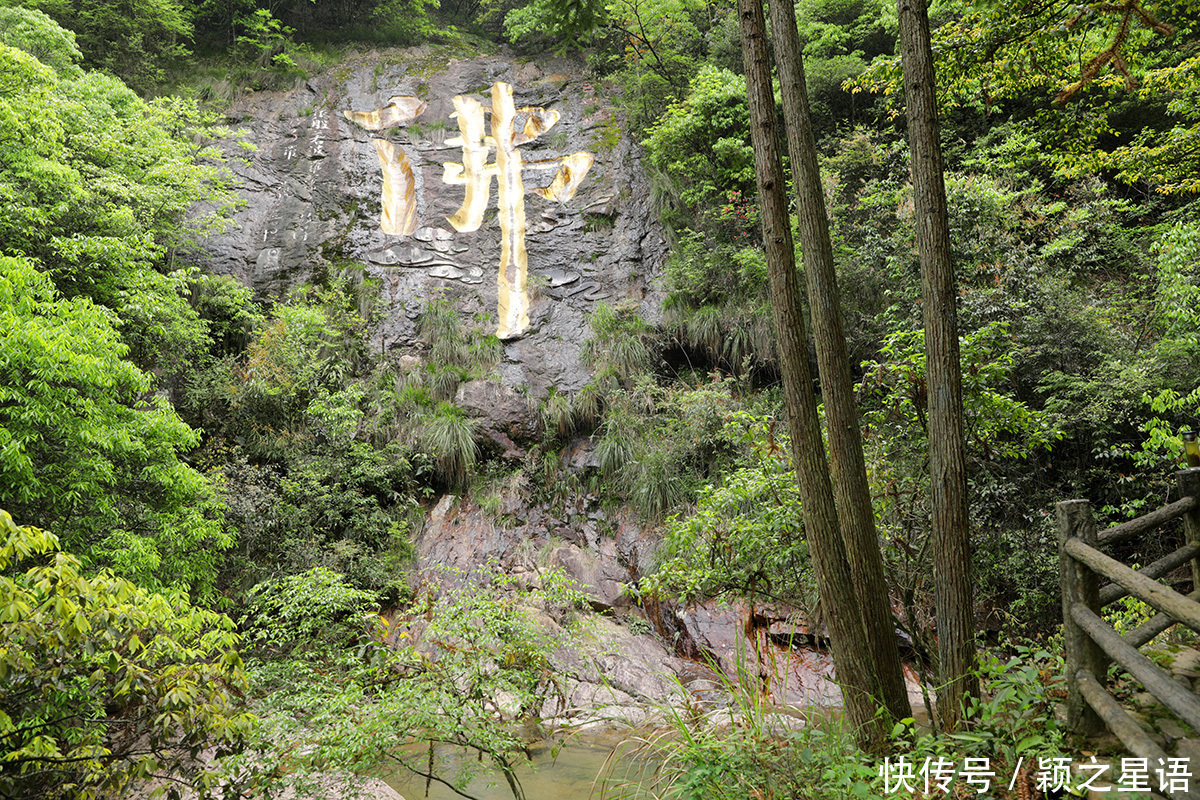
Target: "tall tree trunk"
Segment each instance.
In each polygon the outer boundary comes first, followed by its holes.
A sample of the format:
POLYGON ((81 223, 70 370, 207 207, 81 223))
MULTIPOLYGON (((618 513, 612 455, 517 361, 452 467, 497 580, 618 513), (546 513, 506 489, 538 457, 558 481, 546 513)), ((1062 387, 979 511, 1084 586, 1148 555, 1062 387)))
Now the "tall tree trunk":
POLYGON ((829 231, 828 221, 805 82, 801 48, 792 0, 768 0, 773 46, 780 84, 799 223, 799 230, 829 441, 833 483, 842 533, 853 577, 861 596, 863 616, 883 704, 897 721, 912 715, 895 636, 895 624, 888 595, 870 491, 866 475, 858 411, 855 400, 829 231))
POLYGON ((958 725, 965 696, 978 698, 970 564, 968 511, 955 284, 951 256, 929 25, 925 0, 898 0, 899 26, 916 220, 916 233, 922 273, 922 307, 926 346, 935 595, 940 675, 938 711, 948 731, 958 725))
POLYGON ((846 556, 838 523, 807 355, 807 345, 786 202, 778 129, 761 0, 738 0, 761 217, 791 443, 791 450, 800 488, 805 527, 822 605, 826 610, 836 672, 848 716, 864 749, 877 749, 882 744, 886 723, 877 710, 878 689, 860 609, 859 596, 846 556))

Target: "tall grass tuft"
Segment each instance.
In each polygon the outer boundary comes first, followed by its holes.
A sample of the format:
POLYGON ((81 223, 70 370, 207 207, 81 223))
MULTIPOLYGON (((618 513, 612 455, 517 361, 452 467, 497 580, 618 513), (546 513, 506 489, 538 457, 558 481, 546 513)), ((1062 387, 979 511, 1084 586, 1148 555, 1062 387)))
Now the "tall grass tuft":
MULTIPOLYGON (((713 665, 725 699, 720 710, 710 710, 693 701, 680 705, 665 703, 658 709, 667 724, 648 734, 633 736, 613 751, 599 782, 601 798, 703 798, 707 800, 744 800, 748 798, 774 798, 778 800, 823 800, 882 797, 875 791, 876 771, 855 747, 853 732, 840 718, 775 706, 764 687, 756 663, 744 648, 739 648, 732 676, 713 665), (622 779, 617 772, 619 763, 627 765, 628 778, 622 779), (645 764, 654 765, 652 774, 646 775, 645 764)), ((681 683, 677 694, 691 697, 681 683)))
POLYGON ((477 456, 476 436, 479 423, 465 415, 462 410, 449 403, 443 402, 414 419, 416 440, 419 447, 434 459, 439 476, 450 486, 458 488, 466 485, 476 464, 477 456))
POLYGON ((458 387, 464 378, 465 372, 462 368, 453 366, 439 366, 432 363, 425 373, 424 384, 431 396, 438 401, 448 401, 453 400, 458 387))
POLYGON ((685 480, 680 470, 681 464, 668 447, 643 448, 636 460, 627 462, 621 469, 622 482, 626 485, 629 500, 645 517, 659 519, 672 509, 684 502, 688 496, 685 480))
POLYGON ((618 390, 615 375, 610 373, 598 374, 575 395, 573 403, 576 420, 581 427, 593 428, 600 423, 609 398, 618 390))
POLYGON ((428 303, 418 321, 418 338, 429 350, 428 362, 435 368, 455 367, 465 371, 464 379, 468 376, 481 377, 491 372, 499 362, 501 355, 501 344, 497 337, 477 327, 469 329, 464 326, 459 312, 445 299, 436 299, 428 303))
POLYGON ((604 304, 599 304, 588 319, 593 333, 585 342, 583 350, 584 359, 592 368, 601 371, 610 367, 623 382, 637 374, 650 370, 660 346, 656 330, 640 318, 635 306, 625 305, 614 308, 604 304))
POLYGON ((711 361, 716 362, 721 357, 723 336, 722 311, 715 306, 709 304, 696 309, 688 316, 685 332, 686 340, 691 347, 704 353, 711 361))
POLYGON ((603 425, 601 436, 595 451, 601 473, 607 477, 617 477, 628 462, 632 461, 635 451, 635 434, 632 415, 622 407, 614 407, 608 414, 603 425))
POLYGON ((570 396, 552 387, 549 395, 539 408, 539 413, 543 427, 548 434, 552 433, 562 439, 569 437, 575 429, 575 413, 570 396))
POLYGON ((436 348, 439 342, 455 343, 461 339, 461 323, 457 312, 449 302, 443 299, 435 299, 428 303, 418 319, 418 336, 421 342, 432 348, 436 348))

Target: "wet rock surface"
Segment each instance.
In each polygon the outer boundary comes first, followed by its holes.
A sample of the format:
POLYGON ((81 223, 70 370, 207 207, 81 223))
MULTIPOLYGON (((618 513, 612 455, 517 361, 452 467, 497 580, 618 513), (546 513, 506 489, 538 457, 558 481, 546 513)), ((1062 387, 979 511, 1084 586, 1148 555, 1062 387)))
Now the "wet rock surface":
MULTIPOLYGON (((432 507, 417 543, 418 567, 425 576, 436 576, 443 565, 465 573, 491 562, 526 586, 537 588, 546 569, 557 568, 573 579, 593 611, 574 645, 561 648, 552 659, 563 693, 540 710, 542 718, 554 724, 591 727, 617 722, 636 725, 653 723, 663 706, 718 709, 729 703, 728 687, 740 675, 753 681, 782 708, 840 707, 841 694, 833 679, 832 658, 799 609, 710 602, 688 607, 639 597, 628 589, 652 569, 659 533, 640 524, 628 509, 602 509, 594 496, 569 497, 559 505, 525 505, 511 497, 502 500, 503 522, 466 499, 444 496, 432 507)), ((538 611, 539 624, 552 631, 561 630, 557 621, 538 611)), ((921 697, 913 675, 909 674, 911 699, 919 706, 921 697)))
MULTIPOLYGON (((586 316, 597 302, 633 302, 652 320, 662 303, 651 284, 666 256, 666 241, 652 210, 638 146, 622 128, 603 89, 583 80, 583 63, 562 57, 525 60, 475 54, 441 45, 360 55, 285 92, 256 92, 238 100, 228 112, 232 125, 248 130, 246 141, 257 149, 231 161, 245 204, 235 215, 235 227, 204 242, 195 259, 211 272, 236 276, 267 298, 279 298, 304 280, 359 270, 378 285, 381 321, 374 333, 373 349, 399 355, 417 351, 416 320, 430 299, 444 297, 469 321, 486 318, 496 326, 501 235, 496 217, 497 189, 492 180, 485 219, 477 231, 457 232, 448 220, 464 202, 464 186, 445 182, 446 164, 463 161, 452 99, 459 94, 487 104, 492 82, 512 83, 517 107, 542 107, 561 116, 555 126, 519 147, 524 163, 526 236, 529 266, 530 328, 505 342, 499 382, 510 388, 522 387, 537 400, 553 386, 567 391, 580 388, 589 376, 579 354, 587 333, 586 316), (385 140, 411 162, 417 228, 411 235, 387 235, 380 229, 382 171, 374 140, 385 140), (367 112, 383 108, 396 96, 418 97, 428 105, 410 124, 372 132, 342 116, 344 111, 367 112), (573 198, 562 203, 535 193, 554 179, 556 160, 577 152, 593 153, 595 160, 573 198)), ((496 424, 497 431, 516 442, 520 439, 496 424)))

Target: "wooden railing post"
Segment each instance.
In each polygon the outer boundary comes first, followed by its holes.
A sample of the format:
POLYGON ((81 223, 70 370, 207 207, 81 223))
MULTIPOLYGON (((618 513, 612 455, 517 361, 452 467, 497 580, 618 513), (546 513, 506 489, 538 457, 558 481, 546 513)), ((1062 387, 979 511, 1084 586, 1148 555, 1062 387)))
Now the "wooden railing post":
MULTIPOLYGON (((1176 472, 1177 486, 1181 497, 1194 496, 1200 499, 1200 468, 1190 468, 1176 472)), ((1186 544, 1200 544, 1200 502, 1196 507, 1183 515, 1186 544)), ((1200 590, 1200 557, 1191 559, 1191 564, 1193 583, 1193 591, 1200 590)))
POLYGON ((1097 533, 1089 502, 1085 500, 1071 500, 1055 504, 1059 534, 1060 583, 1062 595, 1067 689, 1068 729, 1081 734, 1095 734, 1104 730, 1104 723, 1087 702, 1080 690, 1076 674, 1081 669, 1094 676, 1101 686, 1106 684, 1108 660, 1101 648, 1072 620, 1071 609, 1077 602, 1099 615, 1098 576, 1091 569, 1078 562, 1064 551, 1064 545, 1072 538, 1078 538, 1093 548, 1097 543, 1097 533))

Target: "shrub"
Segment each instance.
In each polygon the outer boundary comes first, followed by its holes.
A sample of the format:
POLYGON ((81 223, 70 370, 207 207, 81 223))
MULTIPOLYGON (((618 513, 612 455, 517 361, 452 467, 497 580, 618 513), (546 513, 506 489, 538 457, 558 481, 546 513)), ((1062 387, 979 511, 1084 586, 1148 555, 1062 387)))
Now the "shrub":
POLYGON ((194 789, 212 785, 218 777, 195 756, 210 747, 218 758, 241 748, 255 721, 239 700, 246 683, 232 622, 223 615, 193 607, 183 593, 153 594, 105 571, 85 578, 79 559, 60 550, 56 536, 32 527, 17 527, 8 513, 0 510, 0 635, 5 644, 0 653, 0 772, 0 793, 7 797, 90 798, 126 796, 133 782, 161 774, 194 789))
POLYGON ((249 642, 261 647, 288 650, 298 645, 310 646, 320 642, 344 643, 370 629, 363 621, 377 604, 377 596, 372 592, 356 588, 345 582, 344 576, 324 567, 314 567, 306 572, 260 583, 249 591, 240 624, 249 642))

